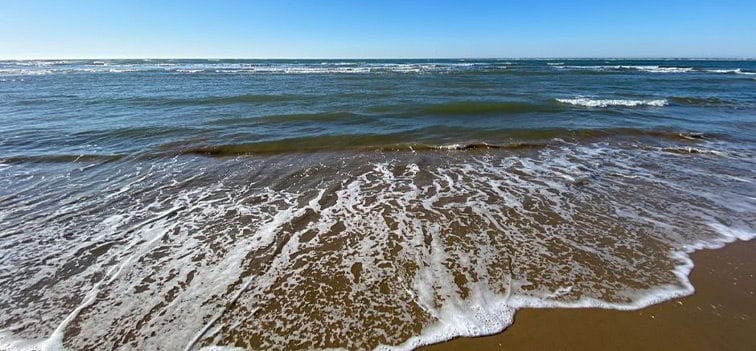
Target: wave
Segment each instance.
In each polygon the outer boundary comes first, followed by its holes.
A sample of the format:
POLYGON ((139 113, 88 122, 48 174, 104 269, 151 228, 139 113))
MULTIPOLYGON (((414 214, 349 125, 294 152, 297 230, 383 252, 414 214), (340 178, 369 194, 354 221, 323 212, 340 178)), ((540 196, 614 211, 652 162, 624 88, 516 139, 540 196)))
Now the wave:
MULTIPOLYGON (((621 128, 605 129, 567 129, 563 128, 511 129, 493 129, 484 131, 457 127, 440 127, 436 126, 401 132, 377 134, 325 134, 264 140, 270 136, 245 134, 238 136, 224 136, 214 140, 208 138, 201 133, 202 129, 190 128, 120 128, 111 130, 82 132, 75 135, 78 139, 101 143, 106 142, 122 146, 119 150, 109 154, 48 153, 40 154, 19 154, 0 157, 0 163, 12 164, 35 163, 49 163, 108 162, 126 160, 147 160, 189 155, 216 157, 255 156, 320 153, 366 154, 377 152, 471 152, 491 150, 515 150, 549 148, 571 143, 581 144, 605 140, 614 141, 638 141, 653 143, 665 141, 682 142, 683 146, 678 147, 680 153, 707 153, 704 148, 694 147, 697 143, 710 140, 727 140, 726 135, 669 130, 621 128), (252 142, 229 142, 228 139, 251 139, 263 139, 252 142), (143 146, 139 149, 134 148, 134 141, 143 146)), ((296 120, 310 122, 319 119, 347 123, 365 123, 366 116, 343 113, 284 115, 214 122, 243 125, 252 124, 269 124, 277 125, 284 121, 296 120)))
POLYGON ((601 99, 579 98, 573 98, 569 99, 560 98, 556 99, 559 103, 588 107, 611 107, 615 106, 624 107, 637 107, 641 106, 656 107, 662 107, 668 105, 668 100, 664 99, 639 100, 619 99, 601 99))
POLYGON ((599 72, 628 71, 636 71, 650 73, 706 73, 729 74, 752 75, 756 75, 756 73, 744 71, 740 68, 716 69, 710 69, 690 67, 661 66, 657 65, 573 65, 554 65, 548 64, 553 68, 563 70, 582 70, 599 72))
POLYGON ((712 73, 729 74, 750 75, 756 75, 756 73, 754 72, 746 72, 739 68, 735 69, 711 69, 705 70, 705 72, 712 73))
MULTIPOLYGON (((375 74, 396 73, 400 74, 445 73, 501 73, 510 71, 516 74, 544 74, 543 61, 534 66, 526 64, 496 61, 465 62, 459 61, 439 61, 435 62, 425 60, 388 62, 358 61, 327 61, 323 62, 301 61, 256 61, 240 62, 225 60, 216 61, 196 60, 169 62, 140 60, 87 61, 42 62, 0 62, 0 75, 36 75, 84 73, 95 74, 108 74, 148 72, 195 75, 200 74, 288 74, 292 75, 305 74, 375 74), (515 65, 517 69, 509 70, 515 65)), ((710 73, 752 75, 756 74, 739 68, 714 68, 683 66, 670 66, 651 64, 628 65, 624 64, 611 65, 603 64, 565 64, 565 62, 546 62, 547 67, 558 70, 602 72, 606 73, 632 71, 651 73, 710 73)))
POLYGON ((635 70, 653 73, 683 73, 695 71, 692 67, 672 67, 650 66, 618 66, 618 69, 627 70, 635 70))
POLYGON ((582 97, 572 98, 559 98, 555 100, 560 103, 578 106, 589 107, 662 107, 672 104, 677 105, 710 106, 719 106, 731 104, 734 102, 715 97, 687 97, 680 96, 663 99, 595 99, 582 97))
POLYGON ((553 66, 554 68, 559 69, 580 70, 599 71, 603 72, 612 71, 636 71, 652 73, 686 73, 695 71, 694 67, 675 67, 652 65, 589 65, 585 66, 577 65, 568 65, 564 66, 553 66))
POLYGON ((32 65, 22 66, 10 65, 5 68, 0 68, 0 75, 33 75, 91 73, 159 72, 181 74, 211 74, 215 73, 230 74, 367 74, 390 73, 441 73, 499 71, 507 69, 507 65, 496 62, 385 62, 380 63, 372 62, 349 62, 293 63, 271 62, 241 63, 215 62, 191 63, 152 63, 148 62, 134 63, 85 62, 87 63, 68 64, 59 66, 43 65, 32 65))
POLYGON ((515 113, 542 112, 556 112, 562 109, 552 104, 517 102, 497 102, 475 101, 461 101, 459 102, 453 102, 434 104, 404 105, 398 105, 380 106, 372 108, 371 111, 385 113, 402 113, 417 114, 440 115, 453 115, 457 116, 472 115, 498 114, 515 113))
MULTIPOLYGON (((220 157, 251 155, 266 155, 296 153, 335 152, 341 151, 360 152, 387 151, 472 151, 494 149, 521 149, 542 148, 562 144, 567 141, 582 143, 605 139, 633 138, 662 139, 689 142, 696 142, 717 137, 716 135, 688 132, 623 128, 611 129, 582 129, 578 130, 562 129, 514 129, 492 130, 484 134, 477 131, 468 134, 465 130, 458 128, 456 136, 450 136, 451 131, 442 131, 444 135, 443 139, 472 140, 476 141, 448 142, 432 139, 436 128, 426 128, 415 131, 390 134, 355 134, 310 136, 246 143, 215 145, 205 145, 178 149, 177 154, 197 155, 220 157), (489 140, 507 140, 502 142, 479 141, 482 137, 489 140)), ((166 145, 165 150, 172 150, 176 145, 166 145)))

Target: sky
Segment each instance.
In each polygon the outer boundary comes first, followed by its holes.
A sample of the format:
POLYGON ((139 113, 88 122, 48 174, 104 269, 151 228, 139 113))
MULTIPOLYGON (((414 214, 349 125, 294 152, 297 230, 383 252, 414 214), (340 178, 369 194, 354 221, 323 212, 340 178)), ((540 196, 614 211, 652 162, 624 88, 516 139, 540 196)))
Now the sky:
POLYGON ((635 0, 586 0, 568 1, 546 0, 514 1, 498 0, 297 0, 242 1, 206 0, 98 0, 0 0, 0 59, 101 58, 474 58, 569 57, 707 57, 756 58, 756 0, 635 0))

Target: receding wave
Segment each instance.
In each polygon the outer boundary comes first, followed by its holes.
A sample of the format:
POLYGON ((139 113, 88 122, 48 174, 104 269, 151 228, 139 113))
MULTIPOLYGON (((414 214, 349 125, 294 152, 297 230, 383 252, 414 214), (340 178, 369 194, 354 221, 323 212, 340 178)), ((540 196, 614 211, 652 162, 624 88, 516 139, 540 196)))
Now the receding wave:
POLYGON ((652 107, 662 107, 667 105, 668 101, 664 99, 635 100, 631 99, 602 99, 580 98, 572 98, 568 99, 564 98, 560 98, 556 99, 559 103, 588 107, 637 107, 641 106, 652 107))
POLYGON ((131 163, 78 173, 78 164, 53 170, 61 176, 14 178, 13 189, 3 189, 4 218, 0 221, 1 263, 14 273, 0 275, 2 305, 0 349, 98 349, 193 350, 226 346, 260 350, 369 349, 408 349, 461 336, 477 336, 498 332, 512 324, 517 310, 524 308, 597 308, 633 310, 692 293, 690 252, 756 237, 754 194, 749 159, 675 154, 656 149, 618 148, 601 141, 518 152, 492 152, 480 157, 453 151, 418 155, 407 152, 386 157, 380 153, 343 157, 284 157, 277 160, 174 158, 131 163))

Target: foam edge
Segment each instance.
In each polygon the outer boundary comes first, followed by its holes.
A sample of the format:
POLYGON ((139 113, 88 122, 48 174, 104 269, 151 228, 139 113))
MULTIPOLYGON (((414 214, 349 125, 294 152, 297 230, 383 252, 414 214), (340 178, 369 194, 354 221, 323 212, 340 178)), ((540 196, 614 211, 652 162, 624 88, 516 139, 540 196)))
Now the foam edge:
MULTIPOLYGON (((373 350, 380 351, 409 351, 420 347, 444 342, 460 337, 477 337, 491 335, 500 333, 513 324, 515 314, 519 309, 528 308, 594 308, 627 311, 638 310, 670 300, 691 295, 696 291, 689 278, 695 265, 689 254, 701 250, 719 249, 730 243, 738 241, 748 241, 756 238, 756 231, 741 228, 731 227, 715 222, 709 222, 708 226, 721 235, 718 239, 711 242, 700 241, 694 244, 684 246, 679 250, 670 253, 671 257, 680 262, 675 268, 673 272, 677 278, 679 286, 670 284, 647 290, 632 302, 627 304, 611 303, 591 298, 584 298, 571 302, 562 302, 529 296, 520 296, 516 295, 497 297, 490 305, 486 306, 489 314, 498 312, 502 314, 498 319, 502 322, 499 326, 490 328, 486 330, 479 329, 480 333, 472 333, 470 328, 466 326, 454 325, 446 321, 442 320, 429 326, 419 335, 411 338, 399 345, 380 345, 373 350)), ((452 322, 459 320, 466 321, 470 318, 454 317, 452 322)))

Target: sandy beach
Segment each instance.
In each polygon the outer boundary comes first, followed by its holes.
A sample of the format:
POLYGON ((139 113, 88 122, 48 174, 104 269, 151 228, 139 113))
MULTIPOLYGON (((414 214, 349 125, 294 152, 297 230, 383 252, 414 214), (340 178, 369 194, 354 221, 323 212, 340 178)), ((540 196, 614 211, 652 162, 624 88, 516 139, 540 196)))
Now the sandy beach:
POLYGON ((752 258, 756 249, 756 240, 747 242, 736 242, 721 249, 699 251, 692 255, 696 265, 691 275, 691 280, 696 289, 696 293, 687 297, 669 301, 640 310, 628 312, 596 309, 526 309, 518 312, 513 325, 500 334, 475 338, 461 338, 421 349, 426 351, 455 350, 689 350, 751 350, 756 341, 756 278, 756 261, 752 258))

